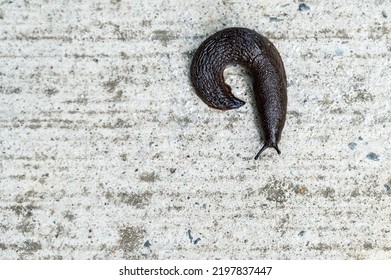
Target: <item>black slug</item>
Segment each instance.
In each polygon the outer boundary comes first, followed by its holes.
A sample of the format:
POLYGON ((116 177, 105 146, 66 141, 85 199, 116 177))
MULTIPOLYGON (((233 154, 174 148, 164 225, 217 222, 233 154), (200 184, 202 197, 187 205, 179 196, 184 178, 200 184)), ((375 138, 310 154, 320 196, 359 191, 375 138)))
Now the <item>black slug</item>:
POLYGON ((253 78, 253 88, 256 101, 256 105, 260 115, 260 125, 263 132, 264 144, 255 157, 256 160, 266 148, 271 147, 275 149, 279 155, 281 153, 278 147, 286 117, 287 103, 287 85, 286 76, 283 63, 279 53, 273 44, 265 37, 254 31, 244 28, 227 28, 216 33, 205 40, 199 47, 195 53, 191 66, 190 73, 191 80, 197 94, 207 105, 213 108, 224 110, 237 109, 246 103, 232 95, 230 86, 224 82, 223 72, 227 65, 234 64, 238 64, 249 70, 253 78))

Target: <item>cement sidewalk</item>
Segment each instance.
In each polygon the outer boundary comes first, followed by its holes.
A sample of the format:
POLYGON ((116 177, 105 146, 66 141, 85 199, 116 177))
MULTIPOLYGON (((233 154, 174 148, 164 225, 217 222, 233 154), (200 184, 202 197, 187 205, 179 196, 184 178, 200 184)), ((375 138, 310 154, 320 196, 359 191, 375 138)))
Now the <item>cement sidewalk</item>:
POLYGON ((391 122, 390 1, 307 1, 300 12, 299 1, 3 1, 0 5, 0 259, 363 259, 389 259, 391 255, 391 122), (278 48, 284 61, 288 78, 288 119, 280 142, 281 156, 269 149, 258 162, 252 159, 262 144, 252 93, 251 79, 242 68, 231 67, 224 73, 235 94, 248 103, 240 109, 226 112, 210 109, 195 94, 189 80, 189 67, 193 52, 204 39, 218 30, 231 26, 248 27, 266 35, 278 48))

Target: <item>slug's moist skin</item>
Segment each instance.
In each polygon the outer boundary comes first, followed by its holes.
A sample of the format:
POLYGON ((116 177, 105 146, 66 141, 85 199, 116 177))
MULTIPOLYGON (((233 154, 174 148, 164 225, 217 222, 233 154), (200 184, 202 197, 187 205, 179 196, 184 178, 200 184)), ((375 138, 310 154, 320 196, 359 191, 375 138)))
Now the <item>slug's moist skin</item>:
POLYGON ((286 76, 283 63, 278 51, 272 43, 265 37, 252 30, 244 28, 229 28, 220 31, 211 36, 203 42, 197 50, 192 61, 190 72, 192 83, 198 96, 210 107, 222 110, 227 110, 239 108, 246 103, 232 95, 230 86, 224 82, 223 72, 227 65, 234 64, 238 64, 244 67, 250 71, 253 78, 253 88, 255 96, 257 108, 260 116, 260 125, 263 131, 264 141, 264 145, 255 157, 256 160, 264 150, 269 147, 273 148, 280 154, 278 144, 280 140, 286 117, 287 105, 287 85, 286 76))

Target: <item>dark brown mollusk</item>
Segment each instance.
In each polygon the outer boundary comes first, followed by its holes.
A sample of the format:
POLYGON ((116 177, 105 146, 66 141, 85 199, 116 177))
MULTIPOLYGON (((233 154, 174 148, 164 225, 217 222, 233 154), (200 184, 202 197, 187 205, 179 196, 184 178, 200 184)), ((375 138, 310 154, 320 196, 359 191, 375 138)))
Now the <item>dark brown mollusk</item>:
POLYGON ((203 42, 197 50, 192 61, 190 73, 192 83, 198 96, 210 107, 222 110, 227 110, 239 108, 246 103, 232 95, 230 86, 224 82, 223 72, 227 65, 238 64, 249 70, 253 78, 253 88, 255 96, 257 108, 260 116, 260 125, 263 131, 264 145, 255 157, 256 160, 264 150, 269 147, 273 148, 280 154, 278 144, 280 140, 286 117, 287 103, 287 85, 286 76, 283 63, 278 51, 272 43, 265 37, 254 31, 244 28, 229 28, 220 31, 211 36, 203 42))

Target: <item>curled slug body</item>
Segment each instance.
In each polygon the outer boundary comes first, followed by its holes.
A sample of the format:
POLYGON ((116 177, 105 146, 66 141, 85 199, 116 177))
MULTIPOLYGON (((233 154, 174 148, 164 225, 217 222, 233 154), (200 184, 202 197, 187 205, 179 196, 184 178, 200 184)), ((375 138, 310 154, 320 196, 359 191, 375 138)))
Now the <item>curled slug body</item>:
POLYGON ((250 71, 253 78, 253 88, 255 96, 257 108, 260 115, 260 125, 263 131, 264 145, 255 157, 256 160, 264 150, 269 147, 273 148, 280 154, 278 144, 280 140, 286 117, 287 103, 287 84, 284 66, 281 58, 277 50, 271 42, 265 37, 254 31, 244 28, 229 28, 220 31, 211 36, 202 43, 196 52, 192 61, 190 72, 191 80, 197 94, 207 105, 213 108, 224 110, 237 109, 246 103, 232 95, 230 86, 224 82, 223 72, 227 65, 234 64, 238 64, 244 67, 250 71))

